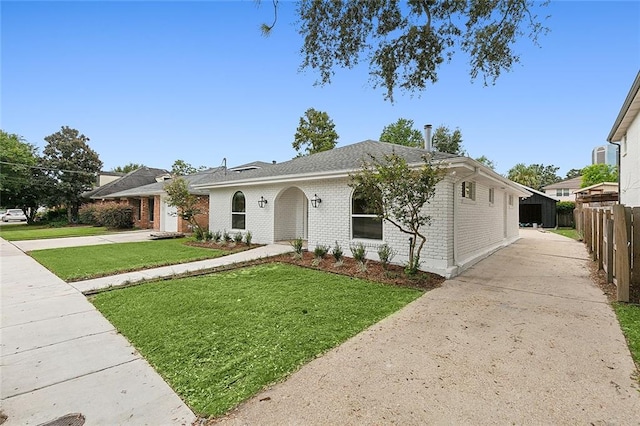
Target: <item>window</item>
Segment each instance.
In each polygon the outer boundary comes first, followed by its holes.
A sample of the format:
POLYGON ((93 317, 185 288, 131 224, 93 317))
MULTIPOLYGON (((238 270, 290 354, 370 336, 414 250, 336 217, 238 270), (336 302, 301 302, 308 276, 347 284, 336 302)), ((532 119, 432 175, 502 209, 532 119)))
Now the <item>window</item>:
MULTIPOLYGON (((364 194, 361 188, 357 188, 352 197, 352 238, 357 239, 367 239, 382 240, 382 221, 379 217, 382 208, 372 208, 366 205, 364 198, 364 194)), ((380 191, 378 190, 376 195, 380 195, 380 191)))
POLYGON ((569 190, 568 188, 563 188, 561 189, 557 189, 556 192, 556 196, 568 196, 570 195, 569 190))
POLYGON ((467 199, 474 200, 475 200, 475 182, 468 181, 464 181, 463 183, 462 181, 462 197, 467 199))
POLYGON ((494 204, 495 199, 494 188, 490 188, 489 191, 489 202, 490 204, 494 204))
POLYGON ((148 213, 149 221, 152 222, 154 221, 154 209, 155 205, 153 196, 148 199, 148 213))
POLYGON ((232 204, 232 229, 245 229, 245 215, 246 211, 245 202, 245 198, 244 194, 240 190, 233 195, 232 204))

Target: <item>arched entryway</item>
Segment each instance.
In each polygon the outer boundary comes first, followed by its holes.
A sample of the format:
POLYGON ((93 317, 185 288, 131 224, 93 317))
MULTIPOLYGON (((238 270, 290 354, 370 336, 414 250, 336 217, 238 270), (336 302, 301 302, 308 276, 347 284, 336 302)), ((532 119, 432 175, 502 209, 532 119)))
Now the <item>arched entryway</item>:
POLYGON ((308 235, 308 200, 303 191, 296 187, 290 187, 283 190, 276 196, 274 204, 275 213, 274 224, 274 241, 290 241, 300 237, 307 241, 308 235))

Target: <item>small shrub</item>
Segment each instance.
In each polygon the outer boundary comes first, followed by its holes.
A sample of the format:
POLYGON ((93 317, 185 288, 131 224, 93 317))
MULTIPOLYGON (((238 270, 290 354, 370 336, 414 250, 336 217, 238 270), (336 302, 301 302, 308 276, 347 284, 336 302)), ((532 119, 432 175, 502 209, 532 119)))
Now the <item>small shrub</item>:
POLYGON ((204 237, 205 241, 210 242, 213 238, 214 234, 209 230, 206 230, 204 234, 204 237))
POLYGON ((408 263, 405 266, 404 271, 406 275, 410 277, 416 275, 418 271, 421 264, 419 257, 414 258, 414 262, 413 266, 408 263))
POLYGON ((351 246, 350 249, 355 260, 361 263, 364 263, 366 256, 367 251, 366 248, 363 243, 360 242, 355 245, 351 246))
POLYGON ((245 237, 245 242, 250 248, 252 241, 252 235, 251 231, 247 231, 245 234, 244 239, 245 237))
POLYGON ((47 223, 48 227, 53 228, 57 228, 64 227, 69 225, 69 223, 67 219, 55 219, 57 220, 52 220, 47 223))
POLYGON ((336 266, 341 266, 343 258, 344 253, 338 242, 336 240, 334 248, 332 250, 332 254, 334 258, 336 261, 336 266), (337 263, 340 263, 340 265, 337 265, 337 263))
POLYGON ((322 259, 329 252, 329 248, 325 245, 317 245, 314 250, 314 254, 317 260, 318 259, 322 259))
POLYGON ((225 230, 224 231, 222 235, 222 239, 225 240, 223 241, 228 243, 228 242, 232 241, 232 238, 229 233, 225 230))
POLYGON ((301 237, 298 237, 291 242, 291 244, 294 250, 294 257, 298 258, 302 258, 302 253, 303 249, 304 241, 301 237))
POLYGON ((133 207, 129 205, 113 203, 99 205, 96 215, 99 224, 108 228, 115 229, 127 229, 133 227, 133 207))
POLYGON ((212 240, 216 243, 218 243, 220 242, 222 238, 222 233, 219 231, 215 231, 212 236, 212 240))
POLYGON ((242 233, 241 232, 237 232, 233 237, 234 242, 237 244, 241 243, 243 241, 244 237, 242 233))
POLYGON ((206 235, 205 234, 209 231, 204 230, 203 228, 197 227, 194 230, 194 237, 196 240, 197 241, 202 241, 205 239, 206 235))
POLYGON ((377 252, 381 263, 384 270, 386 270, 388 266, 395 256, 396 254, 395 250, 386 243, 379 247, 377 252))

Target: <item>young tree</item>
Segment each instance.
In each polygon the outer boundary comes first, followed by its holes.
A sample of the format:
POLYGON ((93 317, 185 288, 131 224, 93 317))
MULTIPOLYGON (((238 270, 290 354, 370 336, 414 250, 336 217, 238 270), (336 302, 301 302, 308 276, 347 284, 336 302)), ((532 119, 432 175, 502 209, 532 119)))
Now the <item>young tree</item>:
POLYGON ((430 202, 435 193, 436 185, 444 176, 444 170, 432 162, 430 157, 423 157, 424 163, 420 168, 410 168, 405 159, 395 154, 390 154, 379 160, 372 156, 370 162, 365 162, 361 170, 352 174, 350 186, 358 189, 364 197, 363 201, 368 210, 377 212, 379 218, 392 224, 402 232, 410 235, 409 261, 405 270, 411 274, 417 272, 420 265, 420 254, 426 240, 422 227, 430 224, 431 217, 425 213, 423 207, 430 202))
POLYGON ((336 146, 339 137, 335 129, 335 125, 326 112, 316 110, 310 107, 300 119, 299 124, 294 137, 293 147, 298 153, 298 157, 325 151, 332 149, 336 146))
POLYGON ((581 188, 604 182, 618 182, 618 172, 617 167, 606 164, 593 164, 582 168, 582 177, 581 188))
POLYGON ((462 145, 462 135, 460 129, 456 128, 453 132, 445 125, 441 125, 435 129, 432 139, 432 144, 434 149, 440 152, 448 153, 456 155, 465 155, 462 145))
POLYGON ((482 155, 482 156, 475 159, 477 161, 488 167, 493 170, 495 170, 496 166, 496 163, 493 161, 489 159, 484 155, 482 155))
POLYGON ((113 168, 112 171, 118 173, 125 173, 125 174, 146 166, 143 164, 133 163, 129 163, 123 166, 118 166, 113 168))
MULTIPOLYGON (((449 62, 455 54, 463 53, 469 56, 470 74, 472 80, 481 75, 485 85, 494 83, 502 72, 511 70, 519 61, 519 54, 512 49, 518 40, 527 37, 537 46, 538 37, 548 31, 536 13, 549 2, 498 0, 492 2, 474 1, 420 0, 392 1, 302 0, 298 8, 298 30, 305 40, 301 50, 303 57, 302 68, 312 68, 319 72, 319 84, 329 84, 336 68, 353 68, 364 59, 368 60, 373 87, 381 86, 386 89, 385 99, 393 101, 394 90, 398 88, 410 92, 424 90, 428 84, 437 82, 439 67, 449 62)), ((272 25, 263 25, 263 33, 268 34, 275 24, 275 19, 272 25)))
POLYGON ((55 181, 54 197, 58 204, 64 204, 67 208, 68 219, 71 223, 77 216, 79 207, 82 202, 81 194, 92 187, 102 164, 97 153, 88 146, 89 138, 68 126, 63 126, 61 130, 44 138, 48 144, 43 151, 43 164, 49 174, 55 181))
POLYGON ((176 207, 179 215, 191 225, 191 227, 202 235, 204 229, 197 223, 196 216, 205 212, 200 207, 202 201, 202 197, 190 192, 188 182, 183 177, 177 177, 170 180, 172 181, 163 187, 168 196, 167 199, 167 203, 169 206, 176 207))
POLYGON ((180 159, 179 159, 174 162, 172 166, 171 173, 174 176, 186 176, 197 172, 206 169, 204 165, 197 168, 186 162, 180 159))
POLYGON ((380 136, 379 141, 394 144, 415 147, 424 147, 424 139, 421 132, 418 130, 413 128, 414 124, 413 120, 399 118, 396 122, 384 127, 380 136))

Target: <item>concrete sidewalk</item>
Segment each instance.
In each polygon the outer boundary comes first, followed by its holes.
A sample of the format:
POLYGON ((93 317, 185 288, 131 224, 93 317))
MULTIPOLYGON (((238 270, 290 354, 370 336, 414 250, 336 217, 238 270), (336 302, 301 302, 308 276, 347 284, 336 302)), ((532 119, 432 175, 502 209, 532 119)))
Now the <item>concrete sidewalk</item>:
POLYGON ((130 242, 147 241, 152 239, 151 235, 154 231, 148 230, 142 230, 92 236, 74 237, 59 238, 36 240, 12 241, 11 243, 24 252, 35 250, 46 249, 71 247, 108 244, 130 242))
POLYGON ((291 246, 286 244, 272 244, 216 258, 168 266, 121 274, 99 278, 68 283, 82 293, 87 293, 92 291, 120 285, 139 282, 153 279, 206 270, 241 262, 268 257, 290 252, 293 250, 291 246))
POLYGON ((35 425, 50 421, 70 413, 82 413, 88 425, 188 425, 196 418, 192 412, 154 370, 93 306, 81 293, 58 278, 10 243, 0 239, 1 341, 0 349, 1 411, 9 417, 3 425, 35 425))
POLYGON ((550 233, 522 229, 520 240, 487 258, 464 273, 425 295, 405 308, 300 369, 287 380, 259 394, 216 423, 240 425, 329 425, 431 424, 606 425, 640 425, 640 399, 635 367, 614 313, 602 292, 589 278, 588 261, 584 244, 550 233))

